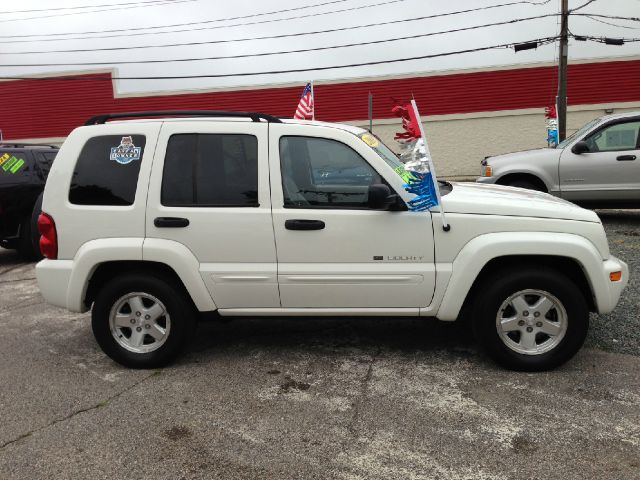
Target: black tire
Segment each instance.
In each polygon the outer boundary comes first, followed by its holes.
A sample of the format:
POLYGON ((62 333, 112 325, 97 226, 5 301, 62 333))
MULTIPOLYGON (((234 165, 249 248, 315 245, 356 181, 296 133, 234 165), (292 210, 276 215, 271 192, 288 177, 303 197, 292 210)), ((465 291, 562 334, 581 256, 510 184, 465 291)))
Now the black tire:
POLYGON ((521 188, 532 190, 536 191, 545 192, 544 188, 532 181, 524 179, 513 180, 509 181, 504 184, 506 186, 521 188))
MULTIPOLYGON (((472 315, 474 334, 481 345, 490 357, 501 365, 509 369, 521 371, 544 371, 558 367, 573 357, 583 344, 587 334, 589 322, 589 313, 586 301, 582 292, 574 282, 563 274, 550 268, 533 266, 522 268, 516 272, 505 269, 485 279, 473 303, 472 315), (501 311, 502 304, 513 295, 526 290, 535 290, 547 292, 559 302, 566 313, 566 331, 559 343, 546 352, 535 354, 527 354, 521 353, 508 346, 506 341, 502 339, 497 326, 497 317, 500 310, 507 318, 518 314, 509 311, 501 311)), ((537 334, 536 323, 529 327, 524 323, 523 329, 532 328, 537 346, 538 339, 552 339, 543 333, 537 334)), ((520 342, 519 335, 527 335, 523 332, 509 332, 520 342)), ((563 315, 553 308, 549 315, 563 315)), ((533 322, 533 314, 529 312, 527 320, 533 322)), ((535 303, 536 299, 534 295, 526 297, 535 303)))
POLYGON ((40 261, 43 257, 39 245, 40 236, 37 225, 38 218, 41 212, 42 206, 43 194, 40 194, 34 205, 34 207, 30 216, 24 219, 20 226, 20 233, 17 245, 17 249, 20 256, 27 260, 34 261, 40 261))
MULTIPOLYGON (((97 342, 105 353, 113 360, 127 367, 134 368, 156 368, 164 366, 176 358, 192 337, 196 322, 196 315, 195 308, 184 292, 182 287, 171 280, 145 273, 130 273, 115 278, 106 283, 98 293, 94 302, 92 312, 92 329, 97 342), (131 351, 121 345, 112 333, 110 323, 111 309, 116 307, 116 303, 125 296, 135 292, 141 292, 146 295, 154 297, 163 304, 169 317, 170 327, 163 343, 155 350, 144 353, 131 351)), ((145 341, 154 339, 145 336, 145 341)), ((127 341, 125 328, 124 341, 127 341)), ((167 317, 162 317, 165 323, 167 317)), ((119 337, 123 338, 121 330, 119 337)))

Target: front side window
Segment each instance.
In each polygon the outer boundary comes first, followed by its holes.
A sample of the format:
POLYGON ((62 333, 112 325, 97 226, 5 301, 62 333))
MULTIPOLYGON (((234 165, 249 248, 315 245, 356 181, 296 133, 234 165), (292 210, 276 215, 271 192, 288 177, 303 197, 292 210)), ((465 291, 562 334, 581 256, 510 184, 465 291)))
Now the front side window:
POLYGON ((601 118, 597 118, 592 120, 583 126, 572 134, 566 137, 565 140, 561 141, 555 148, 562 149, 569 145, 573 140, 581 137, 593 127, 603 119, 601 118))
POLYGON ((258 145, 256 136, 243 134, 175 134, 169 138, 165 159, 162 184, 161 203, 166 206, 211 207, 258 207, 258 145))
POLYGON ((640 127, 640 121, 631 121, 633 122, 619 123, 608 126, 592 135, 586 139, 588 145, 591 152, 623 151, 628 150, 634 150, 638 149, 638 139, 640 127))
POLYGON ((69 201, 74 204, 81 205, 101 205, 126 206, 134 203, 141 161, 145 146, 146 139, 145 135, 106 135, 90 138, 85 144, 80 154, 74 170, 69 193, 69 201))
POLYGON ((290 208, 368 208, 368 190, 370 185, 383 183, 382 178, 358 153, 343 143, 333 140, 322 138, 290 136, 280 138, 280 153, 284 200, 284 206, 290 208))

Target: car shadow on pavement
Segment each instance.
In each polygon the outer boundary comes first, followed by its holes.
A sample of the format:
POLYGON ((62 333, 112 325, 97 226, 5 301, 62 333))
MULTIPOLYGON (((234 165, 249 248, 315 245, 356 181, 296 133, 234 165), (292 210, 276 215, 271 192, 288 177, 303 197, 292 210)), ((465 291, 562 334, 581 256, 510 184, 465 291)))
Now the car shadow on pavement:
POLYGON ((0 247, 0 275, 6 272, 22 266, 28 265, 30 263, 34 263, 26 260, 19 256, 15 250, 10 250, 0 247))
POLYGON ((640 226, 640 209, 618 210, 613 209, 611 210, 594 210, 605 225, 608 221, 617 222, 625 224, 634 225, 640 226))
POLYGON ((446 351, 466 357, 479 355, 469 327, 461 322, 442 322, 431 318, 347 317, 277 317, 273 318, 235 318, 231 320, 201 322, 184 361, 191 362, 205 362, 209 356, 221 351, 249 351, 254 349, 288 351, 300 353, 343 352, 361 351, 365 353, 379 349, 400 354, 409 354, 418 351, 446 351))

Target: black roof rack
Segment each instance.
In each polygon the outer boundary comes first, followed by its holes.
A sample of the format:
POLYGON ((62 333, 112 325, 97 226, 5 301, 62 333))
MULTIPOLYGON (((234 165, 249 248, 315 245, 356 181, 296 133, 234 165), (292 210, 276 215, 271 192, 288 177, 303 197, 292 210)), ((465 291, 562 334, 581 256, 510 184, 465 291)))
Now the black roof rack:
POLYGON ((0 148, 13 148, 36 147, 42 147, 46 148, 59 149, 60 147, 58 146, 46 144, 28 143, 20 143, 12 142, 10 143, 0 142, 0 148))
POLYGON ((282 123, 280 119, 271 115, 254 112, 211 111, 183 111, 156 111, 120 113, 99 115, 92 117, 85 122, 85 126, 103 124, 112 119, 144 117, 216 117, 249 118, 254 122, 259 122, 262 120, 272 123, 282 123))

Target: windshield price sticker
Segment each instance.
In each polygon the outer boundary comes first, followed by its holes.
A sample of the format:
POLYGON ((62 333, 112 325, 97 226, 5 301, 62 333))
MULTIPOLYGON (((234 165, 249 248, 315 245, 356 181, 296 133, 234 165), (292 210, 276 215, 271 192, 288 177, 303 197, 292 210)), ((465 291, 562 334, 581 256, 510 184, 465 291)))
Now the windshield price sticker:
POLYGON ((360 138, 369 146, 373 148, 375 148, 379 146, 379 141, 373 136, 369 134, 363 134, 360 138))

